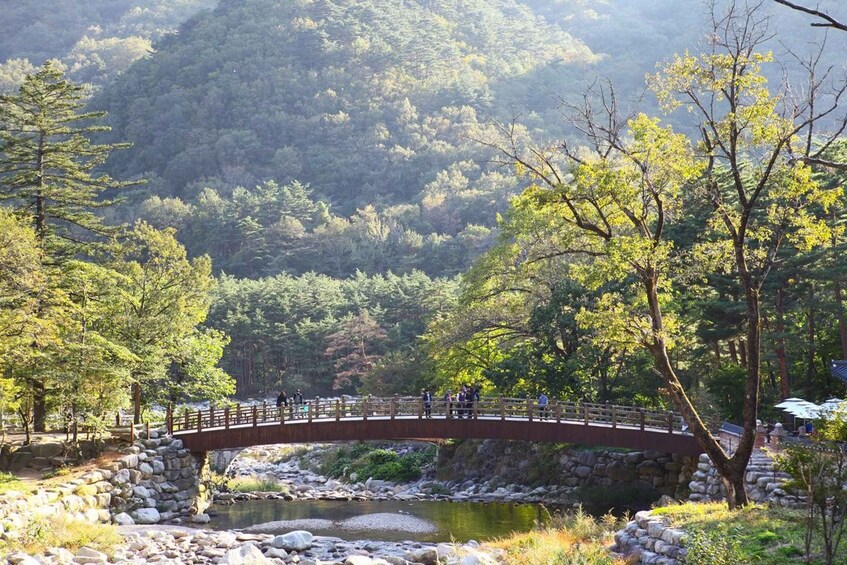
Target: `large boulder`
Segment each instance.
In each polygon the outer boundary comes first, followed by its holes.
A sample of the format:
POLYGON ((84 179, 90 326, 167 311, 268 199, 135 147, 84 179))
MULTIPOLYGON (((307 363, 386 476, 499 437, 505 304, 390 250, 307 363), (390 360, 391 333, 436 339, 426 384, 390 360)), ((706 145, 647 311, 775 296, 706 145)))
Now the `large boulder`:
POLYGON ((135 522, 131 516, 124 512, 120 513, 112 517, 112 521, 114 524, 123 526, 130 525, 135 525, 135 522))
POLYGON ((265 557, 257 546, 251 543, 247 543, 236 548, 232 549, 225 553, 221 560, 216 563, 226 565, 272 565, 272 561, 265 557))
POLYGON ((130 515, 136 524, 154 524, 159 522, 161 518, 159 511, 154 508, 141 508, 135 511, 130 515))
POLYGON ((302 551, 311 548, 313 539, 313 535, 309 532, 300 530, 301 531, 293 531, 286 534, 276 536, 271 543, 272 547, 283 549, 287 551, 302 551))
POLYGON ((421 548, 408 553, 406 559, 414 563, 419 563, 425 565, 437 565, 439 556, 436 548, 421 548))
POLYGON ((34 458, 48 458, 55 457, 62 454, 64 450, 64 447, 62 443, 54 442, 46 442, 42 443, 33 443, 30 447, 34 458))

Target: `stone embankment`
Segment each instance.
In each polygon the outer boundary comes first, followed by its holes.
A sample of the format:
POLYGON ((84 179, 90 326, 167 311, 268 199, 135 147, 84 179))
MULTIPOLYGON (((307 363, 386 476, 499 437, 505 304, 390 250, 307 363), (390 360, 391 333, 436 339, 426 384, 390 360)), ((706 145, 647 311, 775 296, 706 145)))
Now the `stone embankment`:
MULTIPOLYGON (((790 478, 788 474, 775 469, 773 459, 764 452, 755 449, 752 456, 745 475, 745 489, 750 500, 759 503, 767 503, 789 508, 800 508, 804 506, 803 500, 791 494, 784 489, 785 482, 790 478)), ((705 502, 725 500, 725 490, 716 469, 707 454, 701 454, 696 470, 689 485, 691 492, 688 500, 705 502)))
POLYGON ((34 493, 8 492, 0 499, 0 539, 15 538, 31 521, 62 515, 91 522, 130 524, 152 524, 165 521, 209 521, 203 513, 211 493, 201 479, 205 475, 203 458, 196 457, 184 448, 181 441, 170 437, 158 437, 157 432, 151 432, 151 438, 139 440, 135 445, 123 449, 121 457, 99 469, 85 473, 79 477, 50 487, 39 488, 34 493))
POLYGON ((678 565, 685 560, 686 550, 683 545, 683 541, 685 534, 683 530, 670 527, 664 517, 652 515, 649 510, 636 513, 634 520, 630 521, 624 529, 615 535, 615 552, 627 556, 628 563, 640 563, 644 565, 678 565))
POLYGON ((177 527, 123 527, 124 542, 109 555, 85 547, 74 554, 66 550, 53 548, 41 555, 31 556, 21 553, 9 554, 4 562, 17 565, 61 565, 102 564, 139 565, 154 563, 166 565, 190 564, 241 565, 330 565, 495 565, 502 561, 502 553, 497 550, 486 549, 473 542, 466 544, 424 544, 412 542, 378 542, 362 541, 348 542, 339 538, 314 536, 306 531, 295 531, 282 535, 249 534, 237 532, 219 532, 177 527))

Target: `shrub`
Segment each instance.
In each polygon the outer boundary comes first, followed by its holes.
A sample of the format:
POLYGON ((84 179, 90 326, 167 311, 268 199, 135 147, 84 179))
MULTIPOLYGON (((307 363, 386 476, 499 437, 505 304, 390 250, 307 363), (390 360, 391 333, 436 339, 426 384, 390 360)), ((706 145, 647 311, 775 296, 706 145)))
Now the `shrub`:
POLYGON ((115 526, 104 524, 96 524, 81 520, 77 520, 66 516, 58 516, 47 519, 38 519, 30 521, 15 544, 16 548, 32 555, 44 552, 49 547, 61 547, 76 553, 81 547, 88 547, 109 554, 124 540, 115 526))
POLYGON ((687 555, 683 562, 692 565, 737 565, 746 561, 745 555, 742 550, 739 531, 726 528, 717 528, 710 531, 693 531, 685 539, 685 545, 687 549, 687 555))
POLYGON ((239 493, 256 492, 280 492, 285 493, 289 492, 288 487, 271 478, 265 477, 236 477, 228 480, 226 484, 228 491, 239 493))

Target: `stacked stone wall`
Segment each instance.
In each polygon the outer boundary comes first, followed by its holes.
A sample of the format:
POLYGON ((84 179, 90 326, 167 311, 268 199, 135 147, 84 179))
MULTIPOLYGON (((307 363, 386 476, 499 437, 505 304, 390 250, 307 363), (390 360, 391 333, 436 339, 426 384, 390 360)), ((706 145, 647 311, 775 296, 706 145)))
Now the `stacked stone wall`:
POLYGON ((686 550, 682 543, 685 535, 684 530, 668 526, 667 518, 652 515, 650 511, 637 512, 634 519, 628 523, 624 530, 618 532, 615 536, 615 551, 628 557, 627 563, 640 563, 644 565, 677 565, 685 560, 686 550))
POLYGON ((6 492, 0 500, 0 535, 6 538, 15 537, 32 521, 62 515, 93 522, 128 524, 149 524, 167 521, 207 521, 209 517, 202 513, 208 505, 211 493, 208 483, 208 467, 205 454, 195 455, 184 448, 181 440, 151 432, 151 438, 139 440, 135 445, 123 449, 121 457, 99 469, 85 473, 79 477, 55 486, 40 488, 34 493, 6 492))
MULTIPOLYGON (((767 503, 790 508, 798 508, 803 506, 803 500, 791 494, 784 489, 785 482, 789 479, 789 475, 776 469, 772 458, 762 451, 754 451, 745 474, 745 490, 750 500, 759 503, 767 503)), ((693 475, 689 487, 691 491, 688 500, 705 502, 725 500, 726 496, 724 487, 716 469, 707 454, 701 454, 696 471, 693 475)))

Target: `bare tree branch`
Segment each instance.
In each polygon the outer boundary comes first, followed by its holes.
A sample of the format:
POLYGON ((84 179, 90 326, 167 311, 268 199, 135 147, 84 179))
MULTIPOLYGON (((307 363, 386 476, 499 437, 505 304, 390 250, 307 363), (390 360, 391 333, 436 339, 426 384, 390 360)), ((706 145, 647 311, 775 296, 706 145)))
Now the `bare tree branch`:
POLYGON ((847 24, 837 20, 828 14, 817 9, 810 8, 797 4, 787 0, 774 0, 779 4, 786 6, 796 11, 799 11, 822 19, 825 22, 812 22, 810 25, 814 27, 829 27, 843 31, 847 31, 847 24))

